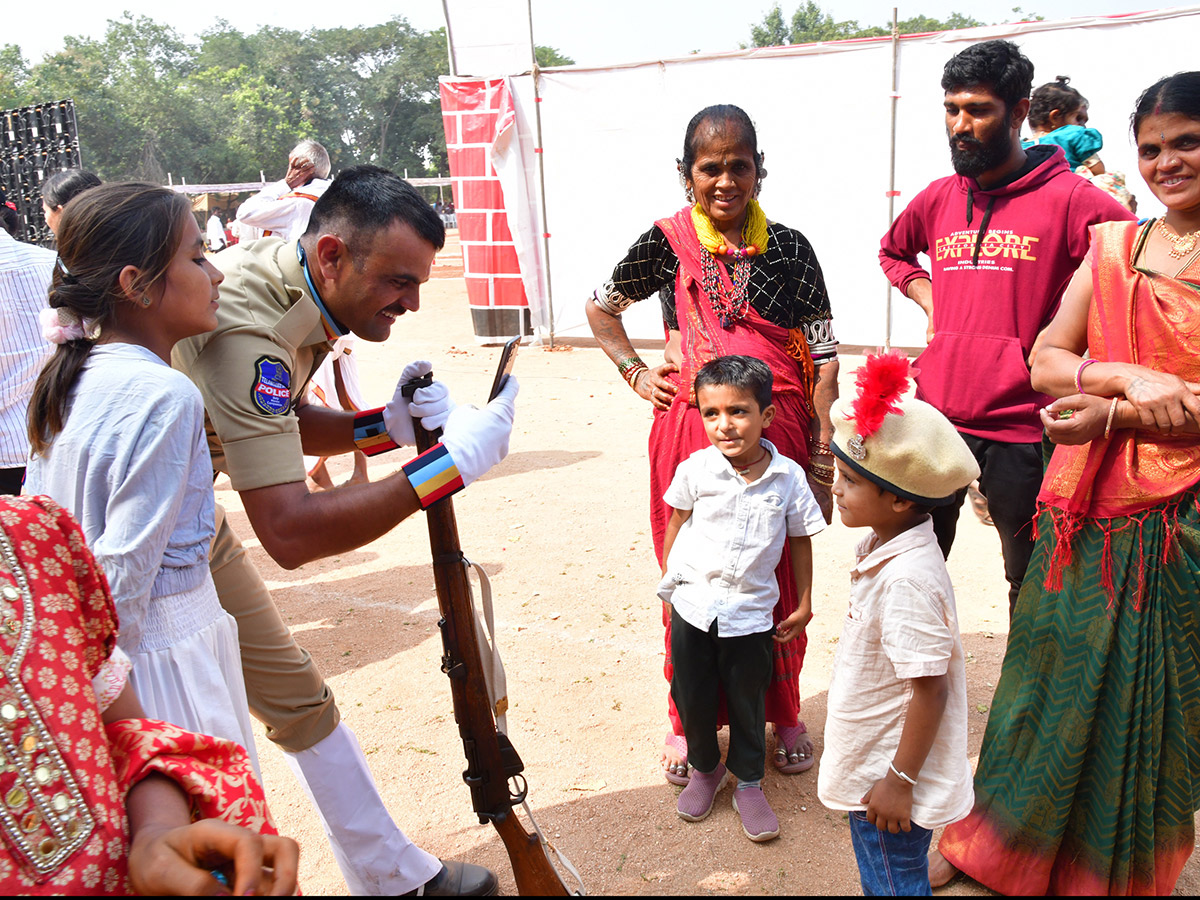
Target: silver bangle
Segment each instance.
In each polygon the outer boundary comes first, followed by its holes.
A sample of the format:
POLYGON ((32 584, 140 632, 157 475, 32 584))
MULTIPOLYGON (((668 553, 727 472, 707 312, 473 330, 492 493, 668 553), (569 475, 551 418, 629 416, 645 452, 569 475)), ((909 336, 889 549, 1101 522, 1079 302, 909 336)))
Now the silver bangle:
POLYGON ((917 781, 906 774, 897 769, 892 762, 889 762, 889 770, 903 781, 907 783, 911 786, 916 786, 917 781))

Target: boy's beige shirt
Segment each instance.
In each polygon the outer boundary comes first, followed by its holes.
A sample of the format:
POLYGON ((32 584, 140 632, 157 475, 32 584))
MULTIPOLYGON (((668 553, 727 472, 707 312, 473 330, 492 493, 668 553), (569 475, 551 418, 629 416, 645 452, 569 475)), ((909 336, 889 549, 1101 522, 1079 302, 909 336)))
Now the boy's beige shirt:
POLYGON ((818 796, 826 807, 842 810, 864 810, 863 795, 885 775, 898 748, 911 694, 911 678, 947 674, 949 694, 937 736, 920 772, 905 773, 917 779, 913 792, 912 821, 927 829, 937 828, 965 817, 973 806, 972 772, 967 750, 967 710, 965 666, 952 585, 929 518, 881 546, 873 532, 856 547, 857 563, 851 573, 851 596, 838 646, 828 698, 828 712, 818 779, 818 796))

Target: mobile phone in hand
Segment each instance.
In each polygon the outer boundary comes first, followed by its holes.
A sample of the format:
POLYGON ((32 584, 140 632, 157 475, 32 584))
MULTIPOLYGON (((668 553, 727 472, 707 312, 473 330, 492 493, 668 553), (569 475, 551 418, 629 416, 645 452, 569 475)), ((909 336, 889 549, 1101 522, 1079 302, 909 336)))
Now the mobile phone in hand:
POLYGON ((512 369, 520 341, 520 334, 508 340, 503 346, 495 377, 488 398, 488 402, 494 399, 503 388, 512 369))

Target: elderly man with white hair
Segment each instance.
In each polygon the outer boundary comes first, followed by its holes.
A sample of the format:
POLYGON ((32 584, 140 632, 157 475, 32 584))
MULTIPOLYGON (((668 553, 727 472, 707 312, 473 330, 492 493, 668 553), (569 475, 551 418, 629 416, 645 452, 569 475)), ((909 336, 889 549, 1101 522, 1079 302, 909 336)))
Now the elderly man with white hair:
POLYGON ((261 229, 264 235, 275 234, 288 241, 298 238, 306 229, 312 208, 331 182, 329 178, 331 166, 328 152, 319 142, 304 139, 290 152, 287 172, 282 180, 269 184, 242 204, 237 211, 236 220, 240 225, 261 229))
MULTIPOLYGON (((285 179, 268 185, 240 206, 236 215, 236 223, 262 232, 254 237, 276 234, 287 242, 299 238, 307 228, 312 208, 329 185, 330 161, 326 149, 318 142, 306 139, 297 144, 289 155, 289 165, 285 179)), ((335 409, 356 410, 364 408, 355 360, 351 355, 356 338, 348 334, 340 339, 311 380, 309 391, 310 400, 335 409)), ((328 489, 334 486, 322 456, 305 456, 310 488, 328 489)), ((354 454, 354 469, 349 483, 361 483, 368 480, 366 457, 360 452, 354 454)))

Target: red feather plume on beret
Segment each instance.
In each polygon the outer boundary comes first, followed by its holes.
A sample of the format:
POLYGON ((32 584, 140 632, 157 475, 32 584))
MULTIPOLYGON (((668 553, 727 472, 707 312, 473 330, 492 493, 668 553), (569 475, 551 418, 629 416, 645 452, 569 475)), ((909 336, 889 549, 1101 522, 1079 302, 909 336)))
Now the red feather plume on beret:
POLYGON ((897 350, 886 353, 868 355, 865 365, 858 370, 856 378, 857 396, 851 405, 851 415, 847 417, 856 423, 856 433, 863 438, 869 437, 880 428, 887 414, 891 412, 902 415, 899 400, 908 387, 911 376, 916 374, 916 370, 911 369, 908 358, 897 350))

